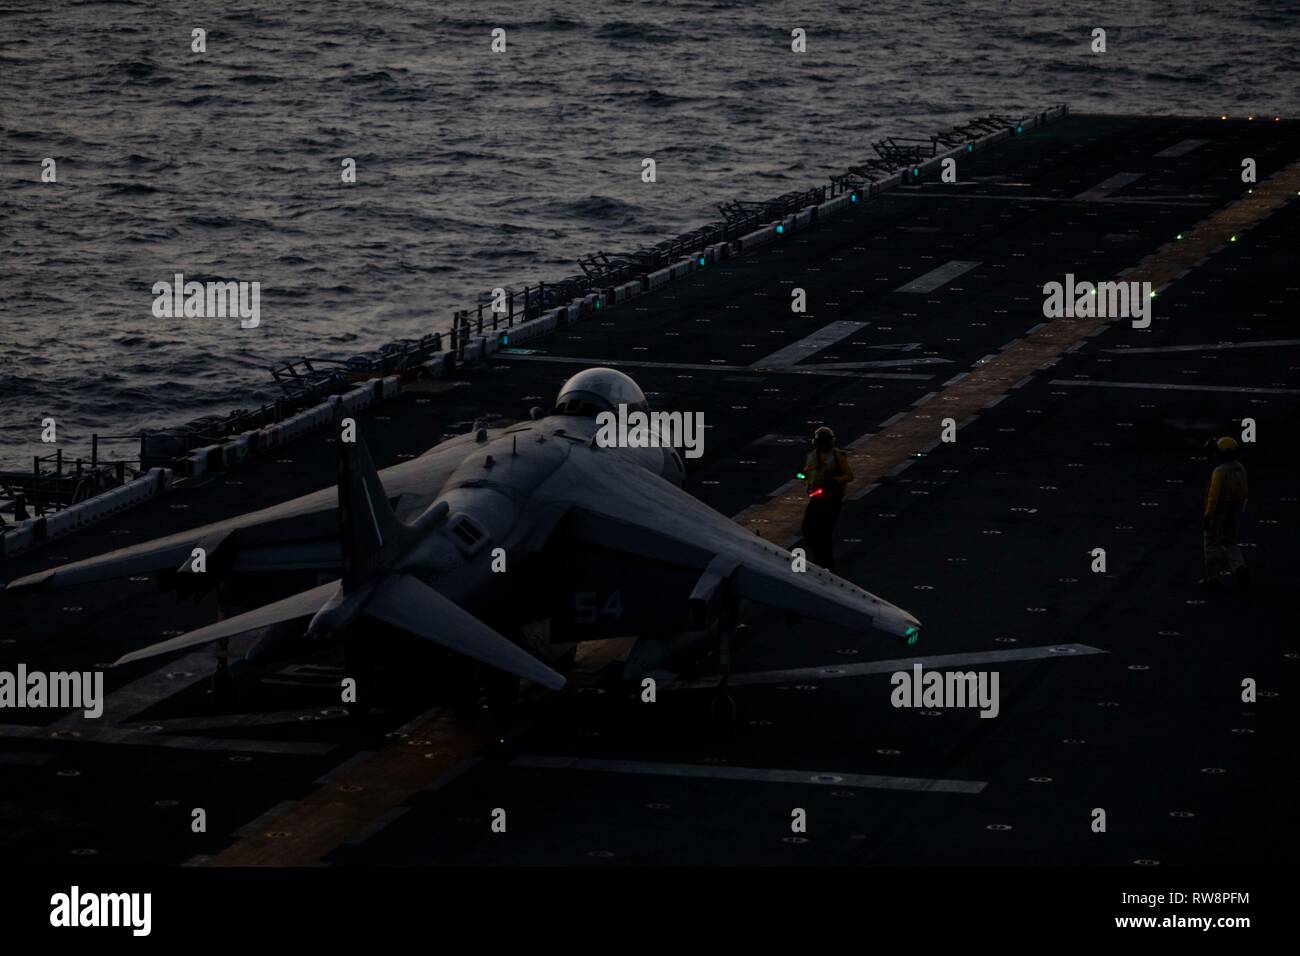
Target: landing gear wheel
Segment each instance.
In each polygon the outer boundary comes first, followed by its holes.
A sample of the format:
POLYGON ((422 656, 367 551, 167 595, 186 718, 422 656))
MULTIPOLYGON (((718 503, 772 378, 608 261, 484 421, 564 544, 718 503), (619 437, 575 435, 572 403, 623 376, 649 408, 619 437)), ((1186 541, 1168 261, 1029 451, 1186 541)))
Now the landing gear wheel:
POLYGON ((215 709, 224 709, 233 704, 235 697, 235 683, 229 665, 228 639, 223 639, 217 643, 216 652, 216 665, 209 684, 209 690, 210 700, 215 709))
POLYGON ((230 706, 235 701, 235 683, 228 663, 223 659, 219 660, 210 680, 209 693, 214 706, 220 708, 230 706))
POLYGON ((715 721, 728 728, 735 719, 737 710, 735 701, 728 692, 728 683, 730 668, 730 636, 734 619, 722 621, 719 630, 719 666, 720 678, 718 687, 711 704, 711 713, 715 721))

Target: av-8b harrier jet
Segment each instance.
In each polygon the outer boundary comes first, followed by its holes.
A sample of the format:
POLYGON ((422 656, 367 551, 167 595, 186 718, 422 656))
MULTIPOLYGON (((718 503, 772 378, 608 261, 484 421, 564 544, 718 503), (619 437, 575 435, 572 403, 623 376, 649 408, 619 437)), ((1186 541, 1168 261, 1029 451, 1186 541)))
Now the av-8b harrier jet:
POLYGON ((715 634, 724 646, 742 600, 857 631, 877 629, 914 644, 920 625, 909 613, 813 564, 800 571, 792 553, 746 530, 687 493, 682 459, 674 447, 613 447, 598 439, 601 413, 649 412, 645 395, 630 377, 609 368, 592 368, 568 380, 551 412, 505 428, 480 428, 439 444, 417 458, 377 472, 363 440, 340 434, 338 484, 279 505, 32 575, 10 583, 9 590, 67 586, 153 572, 167 585, 189 595, 251 577, 312 573, 325 583, 122 656, 120 664, 249 634, 258 636, 246 658, 253 662, 305 654, 325 641, 356 637, 376 621, 554 690, 565 684, 564 676, 506 636, 542 620, 567 642, 638 636, 624 675, 633 678, 666 662, 685 634, 715 634))

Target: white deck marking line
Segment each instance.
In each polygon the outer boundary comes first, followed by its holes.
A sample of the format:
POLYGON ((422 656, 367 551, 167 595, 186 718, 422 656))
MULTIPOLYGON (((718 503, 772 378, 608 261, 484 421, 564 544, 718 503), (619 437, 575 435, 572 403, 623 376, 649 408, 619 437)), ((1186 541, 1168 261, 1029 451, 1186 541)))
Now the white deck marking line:
POLYGON ((1179 384, 1136 382, 1102 381, 1092 380, 1082 381, 1051 379, 1049 384, 1054 385, 1076 387, 1122 388, 1138 389, 1260 394, 1270 394, 1289 395, 1300 394, 1300 389, 1234 386, 1210 386, 1179 384))
POLYGON ((0 766, 39 766, 52 760, 55 755, 46 753, 12 752, 0 752, 0 766))
MULTIPOLYGON (((234 730, 296 723, 307 717, 327 719, 321 715, 322 708, 318 706, 293 710, 258 713, 235 713, 197 717, 173 718, 162 718, 154 720, 141 720, 137 722, 154 724, 163 727, 162 733, 190 732, 216 730, 234 730)), ((125 730, 133 729, 133 722, 113 725, 125 730)), ((333 720, 343 715, 336 714, 333 720)))
POLYGON ((1073 198, 1083 201, 1094 201, 1107 198, 1110 194, 1119 190, 1141 178, 1143 174, 1126 172, 1113 175, 1095 186, 1078 194, 1073 198))
POLYGON ((897 288, 896 292, 921 294, 933 292, 958 277, 978 267, 983 263, 976 261, 953 260, 920 276, 897 288))
POLYGON ((79 728, 76 737, 52 738, 53 726, 45 727, 0 724, 0 739, 39 739, 47 742, 53 739, 63 742, 144 746, 201 751, 298 755, 315 755, 327 753, 335 749, 335 744, 263 739, 241 739, 189 736, 172 736, 159 732, 147 732, 127 727, 79 728))
POLYGON ((856 362, 815 363, 801 368, 819 370, 848 370, 864 368, 891 367, 939 364, 950 364, 953 360, 936 357, 920 357, 913 359, 875 360, 856 362))
POLYGON ((840 377, 927 381, 935 376, 925 374, 835 370, 822 370, 815 366, 783 366, 761 369, 755 366, 744 366, 720 364, 700 364, 642 361, 587 357, 547 355, 520 355, 497 352, 491 357, 514 361, 537 361, 586 366, 602 365, 614 368, 652 368, 697 371, 724 372, 748 372, 761 371, 778 374, 819 375, 840 377))
POLYGON ((866 322, 841 320, 835 321, 808 335, 751 364, 751 368, 778 368, 792 365, 826 348, 851 336, 870 324, 866 322))
POLYGON ((1154 347, 1122 348, 1108 348, 1101 350, 1107 353, 1120 355, 1129 354, 1151 354, 1257 348, 1280 348, 1300 345, 1300 339, 1283 339, 1243 342, 1195 344, 1154 347))
POLYGON ((1189 153, 1199 147, 1206 144, 1209 140, 1197 139, 1185 139, 1170 146, 1154 154, 1155 157, 1164 158, 1175 158, 1183 156, 1189 153))
MULTIPOLYGON (((106 695, 102 716, 88 720, 81 711, 75 711, 45 726, 0 725, 0 738, 50 739, 57 731, 75 731, 79 736, 54 739, 92 743, 120 744, 204 751, 311 755, 329 753, 335 744, 259 738, 240 739, 173 734, 170 730, 239 729, 287 722, 285 717, 318 712, 319 708, 271 714, 231 715, 224 717, 179 718, 142 721, 162 727, 160 731, 142 731, 139 724, 123 723, 152 706, 210 678, 214 663, 213 650, 206 647, 160 667, 106 695)), ((252 642, 242 637, 232 645, 232 657, 240 656, 242 646, 252 642)))
MULTIPOLYGON (((78 709, 46 725, 0 725, 0 738, 72 741, 85 743, 133 745, 200 751, 313 755, 329 753, 335 744, 259 738, 241 739, 172 734, 168 730, 236 729, 285 722, 286 713, 241 715, 222 717, 180 718, 124 723, 152 706, 210 678, 214 663, 213 650, 209 648, 195 651, 179 659, 169 662, 107 694, 100 718, 89 719, 78 709), (157 731, 140 730, 143 723, 152 723, 164 729, 157 731), (55 732, 76 732, 76 737, 54 737, 55 732)), ((232 656, 239 657, 250 639, 241 638, 232 643, 232 656)), ((318 707, 302 713, 315 713, 318 707)))
MULTIPOLYGON (((969 201, 993 201, 1005 203, 1028 202, 1073 204, 1084 201, 1078 197, 1025 195, 960 195, 943 192, 929 192, 899 193, 891 193, 891 198, 900 198, 969 201)), ((1108 197, 1090 200, 1101 203, 1185 207, 1202 207, 1214 205, 1213 198, 1198 198, 1193 196, 1178 198, 1108 197)))
MULTIPOLYGON (((1109 653, 1102 649, 1082 644, 1057 644, 998 651, 970 652, 844 664, 835 664, 767 671, 731 674, 728 679, 729 686, 783 683, 799 680, 821 680, 909 671, 917 663, 927 670, 961 667, 974 664, 988 664, 1056 658, 1064 658, 1109 653)), ((700 678, 661 684, 661 689, 712 689, 717 687, 718 676, 700 678)))
POLYGON ((509 766, 535 769, 574 770, 774 783, 805 784, 850 788, 977 794, 983 791, 988 783, 979 781, 825 772, 618 760, 539 755, 521 755, 510 762, 509 766))
MULTIPOLYGON (((215 667, 215 656, 212 648, 205 648, 165 664, 134 681, 128 683, 106 695, 103 714, 87 726, 113 724, 126 719, 198 683, 209 679, 215 667), (189 676, 168 677, 169 674, 188 674, 189 676)), ((51 724, 50 729, 80 729, 87 721, 79 710, 51 724)))

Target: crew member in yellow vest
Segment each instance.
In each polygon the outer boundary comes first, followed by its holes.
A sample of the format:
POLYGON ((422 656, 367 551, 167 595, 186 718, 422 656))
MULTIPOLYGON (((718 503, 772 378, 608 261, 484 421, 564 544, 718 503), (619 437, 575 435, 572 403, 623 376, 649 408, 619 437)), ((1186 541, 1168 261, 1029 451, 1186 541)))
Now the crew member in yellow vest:
POLYGON ((835 525, 841 510, 845 487, 854 479, 845 452, 835 447, 835 434, 825 426, 818 428, 814 434, 813 449, 806 460, 801 474, 807 485, 809 498, 802 525, 803 538, 811 561, 833 572, 836 570, 833 549, 833 536, 835 525))
POLYGON ((1237 442, 1232 437, 1221 437, 1213 444, 1216 466, 1211 475, 1204 502, 1203 521, 1206 576, 1199 582, 1203 588, 1221 588, 1225 575, 1234 574, 1241 592, 1245 593, 1248 582, 1248 572, 1237 540, 1239 520, 1246 507, 1248 492, 1246 469, 1237 459, 1239 450, 1237 442))

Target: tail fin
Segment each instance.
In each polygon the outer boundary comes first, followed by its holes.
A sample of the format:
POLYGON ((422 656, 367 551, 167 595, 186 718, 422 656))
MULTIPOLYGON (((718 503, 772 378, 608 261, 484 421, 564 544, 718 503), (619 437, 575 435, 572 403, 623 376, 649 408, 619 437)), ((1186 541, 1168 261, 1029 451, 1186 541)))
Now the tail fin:
POLYGON ((343 441, 341 433, 338 442, 338 503, 343 565, 342 581, 344 592, 351 592, 396 558, 409 541, 410 529, 398 519, 392 509, 366 445, 358 434, 353 441, 343 441))

